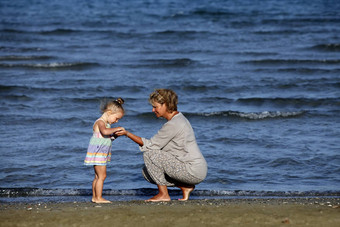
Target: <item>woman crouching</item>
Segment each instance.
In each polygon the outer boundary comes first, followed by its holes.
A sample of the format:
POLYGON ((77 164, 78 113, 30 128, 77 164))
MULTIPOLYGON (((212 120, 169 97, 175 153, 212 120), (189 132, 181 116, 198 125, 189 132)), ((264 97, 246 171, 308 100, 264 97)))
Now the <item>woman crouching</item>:
POLYGON ((149 101, 152 106, 152 110, 158 118, 161 117, 166 119, 167 121, 158 132, 150 139, 143 138, 133 134, 125 130, 119 131, 117 135, 125 135, 136 143, 140 145, 140 150, 142 151, 145 164, 143 171, 144 178, 149 182, 157 185, 159 193, 146 201, 151 202, 171 201, 167 187, 177 187, 181 189, 183 193, 183 198, 178 200, 185 201, 189 199, 190 193, 194 190, 195 186, 204 180, 207 174, 207 164, 197 144, 194 132, 190 123, 182 113, 177 110, 178 99, 176 93, 169 89, 157 89, 150 94, 149 101))

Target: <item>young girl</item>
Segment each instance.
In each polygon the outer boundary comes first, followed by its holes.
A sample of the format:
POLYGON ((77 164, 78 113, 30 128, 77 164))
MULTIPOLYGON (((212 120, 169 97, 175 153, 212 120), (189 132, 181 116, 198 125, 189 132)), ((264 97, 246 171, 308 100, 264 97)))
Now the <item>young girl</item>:
POLYGON ((121 127, 111 128, 110 125, 119 121, 124 115, 124 109, 122 105, 124 101, 121 97, 116 100, 112 101, 107 101, 101 105, 102 116, 96 120, 93 126, 93 135, 90 140, 84 164, 94 166, 95 177, 93 181, 92 186, 93 193, 92 202, 97 203, 112 203, 102 197, 103 185, 104 181, 106 177, 106 165, 111 159, 111 150, 112 142, 116 137, 115 133, 119 131, 125 129, 121 127))

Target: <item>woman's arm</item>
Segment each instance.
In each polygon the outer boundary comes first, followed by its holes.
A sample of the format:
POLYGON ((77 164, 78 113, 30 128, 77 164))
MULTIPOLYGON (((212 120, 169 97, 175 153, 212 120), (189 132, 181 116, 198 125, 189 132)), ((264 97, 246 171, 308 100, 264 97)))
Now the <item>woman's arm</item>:
POLYGON ((145 145, 144 142, 141 137, 140 137, 129 132, 124 129, 116 132, 115 134, 119 136, 124 135, 125 135, 136 143, 142 147, 147 146, 146 150, 147 149, 158 149, 156 150, 162 149, 165 145, 169 143, 178 132, 181 128, 176 123, 167 121, 168 122, 163 125, 161 129, 157 132, 157 134, 153 136, 149 141, 148 139, 145 145))
POLYGON ((136 143, 141 146, 145 145, 144 144, 141 138, 141 137, 138 136, 133 134, 132 133, 127 131, 128 130, 122 129, 124 130, 120 130, 116 132, 116 135, 120 136, 124 135, 126 136, 136 143))
POLYGON ((138 136, 131 133, 127 131, 126 130, 127 134, 125 135, 136 143, 141 146, 145 145, 144 144, 141 138, 141 137, 138 136))

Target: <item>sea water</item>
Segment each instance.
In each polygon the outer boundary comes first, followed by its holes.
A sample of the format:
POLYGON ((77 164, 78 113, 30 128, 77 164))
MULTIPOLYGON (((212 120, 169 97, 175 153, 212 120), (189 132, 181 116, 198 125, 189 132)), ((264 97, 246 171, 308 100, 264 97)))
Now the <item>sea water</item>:
MULTIPOLYGON (((15 201, 16 197, 90 196, 94 168, 83 165, 94 121, 100 116, 99 106, 102 99, 122 97, 125 101, 126 115, 112 127, 121 126, 141 137, 151 138, 166 121, 156 118, 148 101, 149 94, 156 88, 171 88, 179 95, 179 109, 191 122, 200 148, 208 163, 208 175, 204 182, 198 185, 193 194, 196 198, 222 196, 339 196, 340 178, 340 2, 335 0, 281 1, 267 0, 221 1, 188 1, 170 0, 158 1, 136 0, 127 1, 35 0, 1 0, 0 5, 0 167, 0 201, 15 201)), ((155 194, 157 188, 142 179, 143 157, 137 145, 125 137, 120 137, 113 142, 111 163, 107 167, 107 178, 104 185, 104 194, 119 199, 134 199, 155 194)))

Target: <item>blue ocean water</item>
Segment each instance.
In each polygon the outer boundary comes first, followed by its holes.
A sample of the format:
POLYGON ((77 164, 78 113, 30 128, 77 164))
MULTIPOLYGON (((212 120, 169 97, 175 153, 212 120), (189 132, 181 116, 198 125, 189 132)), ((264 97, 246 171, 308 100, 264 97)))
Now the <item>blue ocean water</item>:
MULTIPOLYGON (((125 99, 126 115, 117 124, 142 137, 151 138, 165 121, 155 117, 147 100, 154 88, 171 88, 179 94, 179 109, 190 121, 195 131, 198 143, 209 165, 207 180, 198 185, 193 195, 197 198, 223 196, 340 196, 340 174, 340 2, 335 0, 283 1, 267 0, 221 1, 186 1, 170 0, 158 1, 136 0, 127 1, 35 0, 1 0, 0 5, 0 139, 0 201, 15 201, 17 197, 54 196, 90 196, 94 169, 82 165, 94 122, 100 115, 99 108, 101 99, 121 97, 125 99)), ((113 142, 112 161, 108 168, 108 177, 104 184, 105 194, 120 199, 133 199, 154 194, 156 187, 146 182, 141 175, 143 160, 137 145, 122 136, 113 142)))

